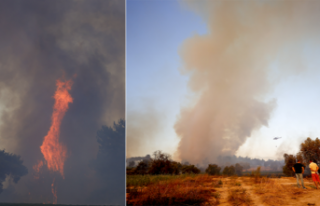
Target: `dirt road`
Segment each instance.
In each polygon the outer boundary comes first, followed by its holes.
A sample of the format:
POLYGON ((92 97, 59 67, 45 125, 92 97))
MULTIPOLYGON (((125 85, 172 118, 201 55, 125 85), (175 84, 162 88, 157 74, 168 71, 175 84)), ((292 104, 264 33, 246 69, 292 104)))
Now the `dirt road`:
POLYGON ((293 206, 300 205, 298 206, 309 205, 320 205, 320 188, 318 191, 315 187, 311 179, 304 179, 304 182, 307 189, 302 189, 297 187, 296 180, 295 178, 278 178, 260 179, 260 182, 253 182, 253 179, 248 177, 231 177, 227 178, 213 178, 213 181, 217 181, 221 180, 223 184, 219 187, 214 187, 219 195, 219 205, 223 206, 230 205, 276 205, 288 205, 293 206), (235 200, 233 202, 228 199, 232 198, 235 200), (237 193, 239 194, 237 197, 237 193))

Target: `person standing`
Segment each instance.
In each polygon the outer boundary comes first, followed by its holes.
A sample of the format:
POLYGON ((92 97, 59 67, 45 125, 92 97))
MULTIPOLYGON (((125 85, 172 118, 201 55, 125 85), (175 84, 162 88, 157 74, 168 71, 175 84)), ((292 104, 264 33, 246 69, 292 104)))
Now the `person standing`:
POLYGON ((318 186, 320 183, 318 172, 319 167, 318 166, 315 162, 316 162, 315 160, 311 161, 313 160, 310 160, 310 164, 309 165, 311 172, 312 179, 314 183, 315 184, 317 189, 318 189, 318 186))
POLYGON ((305 189, 307 188, 304 185, 303 179, 304 167, 305 167, 301 162, 301 160, 298 160, 297 163, 294 164, 292 168, 295 173, 297 180, 297 184, 299 189, 300 187, 299 183, 299 179, 301 180, 302 188, 305 189))

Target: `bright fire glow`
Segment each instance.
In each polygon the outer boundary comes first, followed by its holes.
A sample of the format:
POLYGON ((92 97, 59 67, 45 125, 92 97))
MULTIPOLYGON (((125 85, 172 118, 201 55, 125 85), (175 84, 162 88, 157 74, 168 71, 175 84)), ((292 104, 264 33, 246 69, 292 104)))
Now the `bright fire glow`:
POLYGON ((58 171, 64 178, 64 164, 66 157, 67 150, 65 146, 59 143, 60 125, 63 118, 65 114, 68 109, 68 104, 74 102, 69 92, 71 88, 73 82, 71 80, 64 82, 57 79, 57 89, 54 96, 55 102, 53 112, 51 119, 52 119, 52 123, 50 129, 48 133, 44 138, 43 144, 40 146, 41 151, 45 158, 48 169, 54 171, 58 171))
POLYGON ((56 188, 54 187, 54 183, 55 179, 53 179, 53 183, 51 185, 51 190, 54 197, 53 204, 57 204, 57 199, 56 188))
POLYGON ((42 161, 38 161, 38 164, 33 166, 33 168, 36 172, 36 174, 34 176, 35 179, 39 179, 39 175, 40 169, 41 169, 43 165, 43 161, 41 160, 42 161))

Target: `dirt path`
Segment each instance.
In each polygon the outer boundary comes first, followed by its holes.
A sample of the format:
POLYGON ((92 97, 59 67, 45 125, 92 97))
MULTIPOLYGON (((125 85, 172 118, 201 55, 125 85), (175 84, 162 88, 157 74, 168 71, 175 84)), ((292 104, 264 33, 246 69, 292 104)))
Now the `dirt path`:
POLYGON ((241 189, 245 189, 247 194, 248 194, 252 201, 253 202, 249 205, 260 205, 262 206, 266 204, 263 204, 259 196, 253 194, 252 187, 245 185, 241 179, 241 178, 232 179, 228 178, 224 178, 222 179, 223 183, 223 186, 220 188, 216 188, 216 189, 220 194, 220 200, 219 198, 220 204, 218 205, 225 206, 233 205, 228 201, 228 197, 230 190, 241 189))
MULTIPOLYGON (((274 186, 270 188, 265 190, 265 192, 257 193, 259 184, 254 184, 251 179, 246 177, 232 178, 221 178, 223 185, 220 187, 215 187, 216 191, 218 192, 220 197, 219 200, 221 206, 234 205, 228 201, 229 192, 236 189, 241 190, 245 189, 247 194, 252 201, 249 205, 263 206, 276 205, 301 206, 306 205, 304 206, 312 205, 316 206, 320 206, 320 189, 316 190, 313 182, 309 179, 304 179, 304 182, 307 189, 305 190, 297 188, 296 183, 296 179, 292 178, 284 178, 272 179, 274 186)), ((218 181, 220 178, 213 178, 213 181, 218 181)), ((240 205, 246 205, 244 204, 237 204, 240 205)), ((260 184, 263 186, 265 184, 260 184)), ((262 190, 266 188, 262 188, 262 190)))

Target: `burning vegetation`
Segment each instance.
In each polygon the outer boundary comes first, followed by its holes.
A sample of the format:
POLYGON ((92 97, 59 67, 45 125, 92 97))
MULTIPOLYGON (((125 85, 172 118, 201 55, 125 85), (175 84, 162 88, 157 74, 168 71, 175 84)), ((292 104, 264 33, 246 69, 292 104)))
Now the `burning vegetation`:
MULTIPOLYGON (((70 80, 63 82, 58 79, 56 83, 57 89, 54 96, 55 102, 51 119, 52 121, 51 126, 47 134, 44 138, 43 143, 40 148, 41 151, 44 157, 45 161, 40 160, 37 165, 34 165, 33 168, 36 172, 35 179, 39 179, 39 173, 41 168, 45 163, 49 170, 55 172, 59 172, 64 179, 64 164, 67 155, 67 151, 66 147, 59 142, 60 128, 61 122, 69 106, 68 105, 74 101, 69 93, 73 82, 70 80)), ((51 187, 51 191, 53 195, 53 204, 57 204, 57 190, 55 184, 55 179, 54 177, 51 187)))
POLYGON ((64 171, 63 173, 64 163, 66 158, 67 148, 59 142, 60 128, 61 122, 65 114, 68 109, 68 104, 74 102, 71 96, 68 91, 71 90, 72 82, 71 80, 64 82, 57 79, 57 89, 54 96, 55 102, 53 110, 52 118, 52 123, 50 129, 48 133, 44 138, 43 144, 40 146, 41 151, 45 158, 48 169, 54 171, 58 171, 64 178, 64 171))

